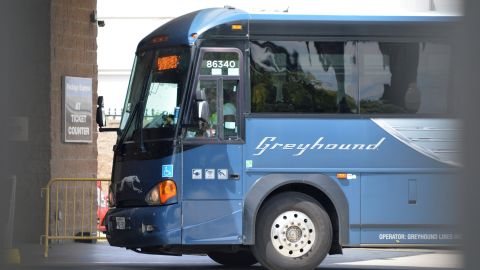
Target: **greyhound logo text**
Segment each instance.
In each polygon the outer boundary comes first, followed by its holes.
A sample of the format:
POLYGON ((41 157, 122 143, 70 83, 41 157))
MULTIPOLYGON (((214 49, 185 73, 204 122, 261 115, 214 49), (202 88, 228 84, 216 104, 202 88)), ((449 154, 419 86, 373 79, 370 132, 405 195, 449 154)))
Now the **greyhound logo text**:
POLYGON ((384 142, 386 138, 384 137, 381 138, 376 142, 370 144, 362 143, 345 143, 341 144, 335 143, 329 143, 328 140, 323 137, 318 138, 315 143, 305 144, 277 143, 277 137, 264 137, 255 149, 258 151, 253 155, 258 156, 263 155, 266 151, 275 150, 287 150, 294 151, 293 156, 299 156, 303 155, 306 151, 321 150, 355 151, 368 151, 375 150, 379 149, 384 142))

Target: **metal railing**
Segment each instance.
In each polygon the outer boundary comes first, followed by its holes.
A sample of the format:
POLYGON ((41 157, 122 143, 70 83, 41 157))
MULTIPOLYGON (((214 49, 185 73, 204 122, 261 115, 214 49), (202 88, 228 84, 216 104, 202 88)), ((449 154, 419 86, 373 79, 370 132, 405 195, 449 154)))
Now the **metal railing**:
MULTIPOLYGON (((105 110, 105 117, 112 119, 120 118, 123 110, 123 108, 118 109, 116 108, 109 108, 105 110)), ((144 116, 150 117, 154 117, 159 115, 163 112, 154 109, 152 108, 148 109, 146 109, 144 113, 144 116)))
POLYGON ((85 178, 56 178, 50 180, 45 188, 42 188, 42 192, 45 196, 45 234, 41 236, 44 244, 44 258, 48 257, 49 242, 52 240, 75 240, 92 241, 102 239, 106 239, 106 237, 100 235, 97 230, 97 211, 98 203, 102 204, 105 194, 102 194, 100 187, 99 195, 97 191, 98 182, 110 182, 110 179, 85 178))
POLYGON ((113 119, 117 119, 116 118, 121 116, 121 112, 123 111, 123 108, 118 109, 116 108, 107 108, 109 109, 105 111, 105 116, 113 119))

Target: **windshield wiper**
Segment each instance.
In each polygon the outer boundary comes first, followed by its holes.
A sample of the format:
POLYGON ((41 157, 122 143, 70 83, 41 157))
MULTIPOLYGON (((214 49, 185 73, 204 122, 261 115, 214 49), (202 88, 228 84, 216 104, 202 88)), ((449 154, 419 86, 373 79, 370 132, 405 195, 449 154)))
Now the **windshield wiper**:
MULTIPOLYGON (((117 148, 118 150, 119 146, 123 145, 123 143, 130 127, 130 126, 135 118, 139 107, 139 102, 137 102, 134 107, 131 114, 126 123, 123 129, 123 132, 117 144, 116 150, 117 148)), ((122 148, 121 146, 120 148, 122 148)))
MULTIPOLYGON (((130 127, 132 123, 137 117, 141 117, 141 115, 137 113, 139 111, 140 105, 144 102, 140 101, 135 104, 135 105, 131 115, 128 120, 123 130, 124 130, 118 142, 117 147, 123 145, 123 143, 130 127)), ((141 154, 146 152, 145 144, 144 146, 143 131, 142 122, 140 118, 138 122, 138 127, 140 131, 139 137, 139 144, 141 154)))
MULTIPOLYGON (((142 119, 139 119, 139 125, 138 125, 140 129, 140 135, 139 133, 140 139, 139 137, 140 141, 139 143, 140 151, 141 153, 145 153, 146 151, 144 143, 143 134, 143 123, 142 119)), ((142 104, 144 104, 143 100, 141 103, 142 104)))

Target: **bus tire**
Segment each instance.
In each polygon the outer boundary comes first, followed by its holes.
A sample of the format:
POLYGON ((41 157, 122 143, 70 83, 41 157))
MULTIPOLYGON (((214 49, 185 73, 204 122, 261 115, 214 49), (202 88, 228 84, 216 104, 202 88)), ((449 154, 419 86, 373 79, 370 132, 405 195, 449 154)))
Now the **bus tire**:
POLYGON ((285 269, 299 269, 304 270, 316 268, 323 260, 330 249, 332 242, 332 225, 328 214, 316 200, 305 194, 297 192, 284 192, 276 195, 267 201, 261 208, 258 213, 256 221, 255 240, 255 244, 252 248, 252 252, 260 263, 265 267, 269 269, 281 270, 285 269))
POLYGON ((258 262, 257 261, 256 259, 252 254, 250 250, 243 250, 234 253, 220 252, 211 252, 207 254, 212 260, 220 264, 227 266, 249 266, 254 264, 258 262))

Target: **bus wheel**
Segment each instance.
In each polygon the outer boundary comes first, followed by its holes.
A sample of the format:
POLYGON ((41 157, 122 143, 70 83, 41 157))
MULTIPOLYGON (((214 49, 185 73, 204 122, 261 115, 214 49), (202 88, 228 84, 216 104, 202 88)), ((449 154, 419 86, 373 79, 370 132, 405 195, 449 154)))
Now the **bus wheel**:
POLYGON ((243 250, 234 253, 220 252, 212 252, 208 253, 208 256, 214 261, 220 264, 228 266, 249 266, 254 264, 258 262, 257 261, 256 259, 249 250, 243 250))
POLYGON ((331 246, 332 238, 332 227, 330 219, 328 215, 321 205, 313 198, 302 193, 294 192, 287 192, 276 195, 267 201, 262 207, 257 215, 255 236, 255 244, 252 248, 253 253, 260 263, 269 269, 281 270, 282 269, 313 269, 319 265, 327 254, 331 246))

